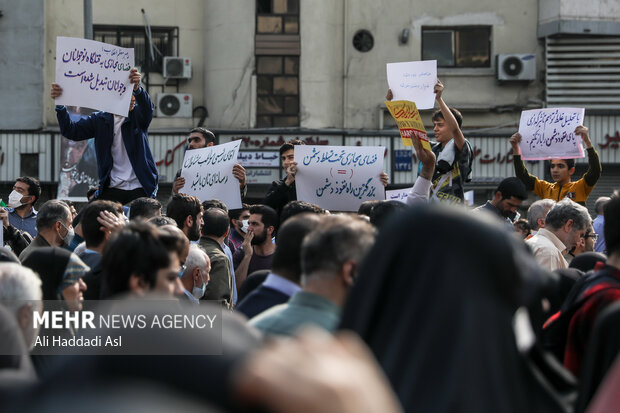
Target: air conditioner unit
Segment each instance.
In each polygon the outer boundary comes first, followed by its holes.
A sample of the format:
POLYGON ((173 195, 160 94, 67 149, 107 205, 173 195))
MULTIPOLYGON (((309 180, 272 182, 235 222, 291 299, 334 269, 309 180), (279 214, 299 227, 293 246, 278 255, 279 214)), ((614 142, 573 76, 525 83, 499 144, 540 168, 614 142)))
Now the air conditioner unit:
POLYGON ((157 117, 192 117, 193 101, 191 94, 177 93, 157 93, 157 117))
POLYGON ((536 79, 536 58, 534 54, 497 54, 497 79, 501 81, 532 81, 536 79))
POLYGON ((167 56, 163 58, 163 77, 171 79, 189 79, 192 77, 191 64, 191 58, 177 57, 167 56))

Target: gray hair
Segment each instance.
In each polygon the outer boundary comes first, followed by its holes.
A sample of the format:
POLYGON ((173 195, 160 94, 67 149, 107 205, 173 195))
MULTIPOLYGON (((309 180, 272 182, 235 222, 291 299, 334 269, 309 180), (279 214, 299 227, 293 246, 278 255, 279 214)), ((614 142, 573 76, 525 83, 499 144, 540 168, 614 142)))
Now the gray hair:
POLYGON ((529 226, 533 230, 539 230, 538 219, 545 219, 546 216, 551 208, 555 205, 555 201, 551 199, 541 199, 532 203, 527 212, 527 218, 529 226))
POLYGON ((359 266, 374 243, 376 231, 373 226, 366 221, 356 216, 340 214, 341 215, 331 215, 322 217, 316 229, 309 233, 304 239, 302 246, 301 257, 302 277, 310 276, 314 273, 334 273, 340 270, 343 264, 349 260, 353 260, 359 266))
POLYGON ((190 248, 185 264, 186 268, 182 276, 184 277, 192 272, 196 267, 203 269, 207 264, 209 258, 205 251, 200 248, 197 244, 191 244, 190 248))
POLYGON ((64 201, 56 200, 49 200, 43 204, 37 214, 36 221, 36 226, 38 231, 50 228, 58 221, 66 222, 69 218, 71 213, 68 205, 64 201))
POLYGON ((0 263, 0 302, 10 311, 16 316, 18 311, 25 305, 32 301, 40 302, 42 299, 41 279, 29 268, 20 265, 16 263, 0 263))
POLYGON ((568 220, 572 220, 574 228, 579 230, 584 229, 591 223, 591 218, 587 209, 584 207, 569 199, 564 199, 556 204, 549 212, 546 217, 546 227, 557 230, 561 228, 568 220))
POLYGON ((599 197, 595 202, 594 208, 597 215, 603 215, 603 209, 606 203, 612 198, 608 197, 603 196, 605 197, 599 197))

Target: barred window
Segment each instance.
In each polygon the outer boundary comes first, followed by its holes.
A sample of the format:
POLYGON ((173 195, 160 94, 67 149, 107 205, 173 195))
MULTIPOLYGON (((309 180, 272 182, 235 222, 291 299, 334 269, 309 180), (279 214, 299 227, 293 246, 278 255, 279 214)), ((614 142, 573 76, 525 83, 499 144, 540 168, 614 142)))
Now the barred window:
POLYGON ((145 27, 141 26, 124 26, 94 25, 93 30, 94 40, 122 47, 130 48, 134 48, 135 56, 135 65, 145 72, 162 73, 163 61, 163 56, 176 56, 178 47, 178 27, 151 27, 151 35, 153 54, 153 58, 151 55, 151 49, 145 27))

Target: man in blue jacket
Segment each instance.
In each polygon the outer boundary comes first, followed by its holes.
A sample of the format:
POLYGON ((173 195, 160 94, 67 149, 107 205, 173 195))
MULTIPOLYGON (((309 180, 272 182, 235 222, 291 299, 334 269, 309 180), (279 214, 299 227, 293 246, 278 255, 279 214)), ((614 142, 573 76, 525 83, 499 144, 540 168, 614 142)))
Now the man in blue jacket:
MULTIPOLYGON (((101 111, 75 122, 71 120, 65 106, 56 106, 57 117, 62 135, 71 140, 77 141, 95 138, 95 143, 99 180, 99 188, 95 196, 97 199, 117 201, 126 204, 137 198, 145 196, 155 198, 158 187, 158 173, 149 144, 147 130, 153 116, 153 105, 148 94, 140 85, 141 76, 136 68, 132 68, 129 74, 130 82, 134 84, 128 117, 122 116, 101 111)), ((54 99, 62 95, 62 88, 53 82, 50 96, 54 99)))

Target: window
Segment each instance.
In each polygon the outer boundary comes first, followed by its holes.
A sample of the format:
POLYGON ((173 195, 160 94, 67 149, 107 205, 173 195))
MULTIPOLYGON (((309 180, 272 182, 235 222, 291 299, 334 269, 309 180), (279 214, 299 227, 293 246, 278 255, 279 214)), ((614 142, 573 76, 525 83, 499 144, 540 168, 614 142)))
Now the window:
POLYGON ((176 56, 178 48, 178 28, 172 27, 151 27, 151 37, 153 48, 154 59, 151 58, 150 47, 145 28, 141 26, 112 26, 98 25, 93 27, 93 34, 94 40, 122 47, 134 48, 135 54, 135 64, 144 72, 162 73, 163 61, 163 56, 176 56))
POLYGON ((257 0, 256 12, 257 10, 256 32, 259 34, 299 34, 299 0, 257 0))
POLYGON ((423 60, 437 60, 438 67, 474 68, 479 67, 490 67, 491 57, 490 45, 491 33, 491 26, 469 26, 465 27, 449 27, 422 28, 422 56, 423 60))
POLYGON ((299 29, 299 0, 257 0, 256 7, 256 35, 255 42, 257 89, 257 116, 256 123, 257 127, 290 127, 299 125, 299 58, 300 52, 299 29))

